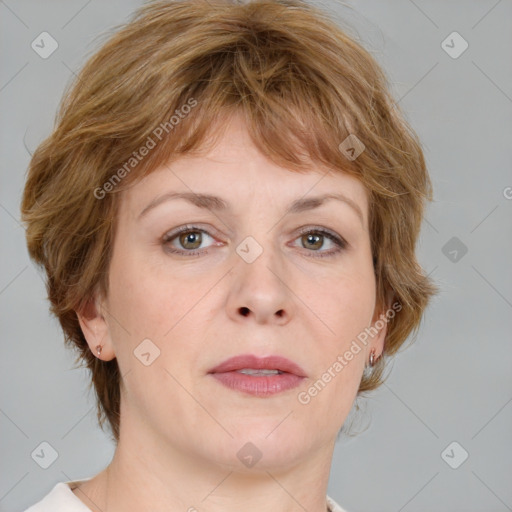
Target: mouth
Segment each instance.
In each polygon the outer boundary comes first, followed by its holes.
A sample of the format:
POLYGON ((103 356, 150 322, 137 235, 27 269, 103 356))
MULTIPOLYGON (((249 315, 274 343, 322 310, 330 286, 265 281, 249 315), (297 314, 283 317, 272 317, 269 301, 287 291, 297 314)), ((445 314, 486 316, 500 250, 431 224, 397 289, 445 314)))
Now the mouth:
POLYGON ((229 389, 251 395, 262 397, 267 397, 294 388, 299 385, 306 376, 304 370, 297 364, 282 356, 271 356, 262 358, 252 355, 241 355, 229 359, 207 372, 219 382, 229 389))
POLYGON ((275 375, 286 373, 279 370, 267 369, 259 369, 245 368, 240 370, 235 370, 239 373, 256 376, 275 375))

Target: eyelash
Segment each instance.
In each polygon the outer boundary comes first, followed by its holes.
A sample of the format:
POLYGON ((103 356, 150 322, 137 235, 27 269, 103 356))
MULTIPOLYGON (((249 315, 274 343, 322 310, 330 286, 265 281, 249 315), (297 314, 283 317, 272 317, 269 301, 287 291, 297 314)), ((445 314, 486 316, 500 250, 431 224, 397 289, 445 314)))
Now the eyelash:
MULTIPOLYGON (((347 244, 345 240, 329 230, 317 227, 309 227, 300 229, 298 238, 308 234, 317 234, 323 236, 333 242, 337 247, 328 251, 306 251, 310 253, 317 253, 315 254, 307 254, 308 257, 318 258, 329 257, 334 257, 347 248, 347 244)), ((205 233, 212 238, 214 238, 208 231, 193 225, 185 225, 172 232, 165 234, 162 241, 165 245, 172 241, 180 235, 189 232, 198 232, 205 233)), ((208 253, 208 249, 201 249, 189 251, 173 249, 168 247, 166 251, 176 254, 183 255, 189 257, 198 256, 208 253)))

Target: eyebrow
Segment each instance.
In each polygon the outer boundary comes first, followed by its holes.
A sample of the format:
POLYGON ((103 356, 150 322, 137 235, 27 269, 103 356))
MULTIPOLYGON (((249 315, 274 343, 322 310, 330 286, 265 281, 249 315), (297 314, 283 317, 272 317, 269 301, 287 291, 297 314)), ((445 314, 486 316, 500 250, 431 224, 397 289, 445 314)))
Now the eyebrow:
MULTIPOLYGON (((183 199, 200 208, 215 211, 229 211, 230 207, 228 203, 219 197, 207 194, 187 192, 169 192, 157 197, 148 204, 141 212, 138 217, 139 219, 145 215, 151 210, 163 203, 172 200, 183 199)), ((296 214, 305 211, 311 210, 319 207, 329 200, 338 200, 350 206, 360 219, 361 223, 364 228, 364 219, 363 214, 358 204, 348 197, 340 193, 332 193, 313 197, 297 199, 286 210, 285 214, 296 214)))

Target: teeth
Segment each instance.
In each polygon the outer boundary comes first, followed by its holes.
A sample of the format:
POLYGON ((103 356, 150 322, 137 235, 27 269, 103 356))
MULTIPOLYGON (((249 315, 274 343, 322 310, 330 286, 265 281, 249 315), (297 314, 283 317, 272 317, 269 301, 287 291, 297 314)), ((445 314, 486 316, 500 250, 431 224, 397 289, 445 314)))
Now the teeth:
POLYGON ((249 375, 275 375, 283 373, 278 370, 264 369, 243 369, 241 370, 237 370, 237 372, 249 375))

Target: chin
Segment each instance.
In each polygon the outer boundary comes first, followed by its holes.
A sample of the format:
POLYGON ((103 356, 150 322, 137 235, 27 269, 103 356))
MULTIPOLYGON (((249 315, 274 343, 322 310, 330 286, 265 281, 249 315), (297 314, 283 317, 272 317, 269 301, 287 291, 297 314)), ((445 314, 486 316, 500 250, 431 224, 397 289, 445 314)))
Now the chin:
POLYGON ((213 448, 215 453, 212 458, 217 462, 227 466, 230 470, 240 472, 271 471, 282 470, 292 467, 307 457, 310 452, 314 451, 315 446, 320 445, 322 440, 315 438, 311 431, 307 432, 303 425, 299 431, 291 423, 285 427, 291 416, 283 421, 284 416, 277 418, 268 418, 251 421, 247 420, 239 423, 236 429, 230 429, 233 439, 227 435, 220 437, 213 448))

